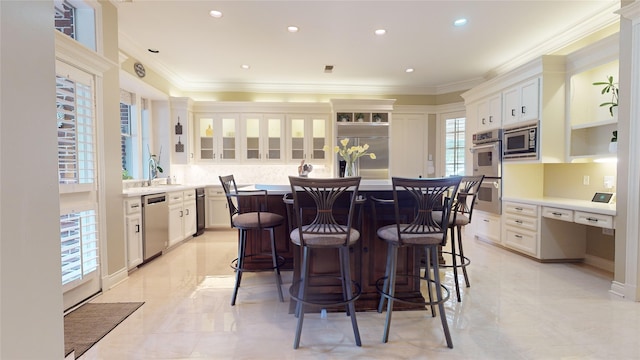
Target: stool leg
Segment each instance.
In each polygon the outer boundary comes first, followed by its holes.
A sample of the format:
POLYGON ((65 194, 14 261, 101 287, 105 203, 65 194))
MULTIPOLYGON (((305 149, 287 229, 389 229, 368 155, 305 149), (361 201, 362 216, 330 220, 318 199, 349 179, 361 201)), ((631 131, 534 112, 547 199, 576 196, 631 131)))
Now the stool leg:
MULTIPOLYGON (((461 232, 462 227, 458 225, 457 233, 458 231, 458 241, 459 251, 460 257, 462 262, 463 262, 467 261, 464 255, 462 239, 461 232)), ((466 265, 462 267, 462 269, 465 280, 466 287, 470 287, 470 284, 469 279, 467 274, 466 265)))
POLYGON ((458 267, 457 263, 456 248, 456 233, 455 231, 456 227, 450 227, 451 239, 452 266, 453 270, 455 287, 457 297, 457 301, 461 303, 461 298, 460 294, 459 285, 458 273, 457 269, 458 267))
MULTIPOLYGON (((385 278, 382 291, 384 292, 382 293, 388 293, 389 289, 390 270, 391 266, 390 261, 391 263, 391 258, 389 254, 391 250, 392 245, 390 242, 388 245, 388 253, 386 262, 385 273, 385 278)), ((383 296, 381 296, 380 301, 378 307, 378 313, 382 313, 382 312, 386 298, 383 296)))
MULTIPOLYGON (((433 317, 437 316, 436 315, 432 292, 431 277, 431 249, 425 246, 424 248, 425 268, 425 274, 424 279, 426 280, 426 284, 432 316, 433 317)), ((438 255, 438 261, 440 256, 438 255)))
MULTIPOLYGON (((302 267, 301 276, 298 293, 298 298, 304 300, 306 297, 307 280, 309 274, 308 263, 310 252, 310 248, 303 246, 302 248, 303 252, 302 267)), ((293 348, 296 349, 299 347, 300 340, 304 314, 304 304, 299 300, 296 305, 296 316, 298 317, 296 331, 293 348)))
POLYGON ((436 290, 437 301, 438 299, 439 314, 442 324, 445 335, 446 340, 448 348, 453 348, 453 345, 446 317, 444 304, 443 302, 442 291, 439 272, 438 259, 437 253, 435 247, 431 251, 431 256, 433 263, 434 275, 434 279, 437 291, 436 290))
POLYGON ((278 257, 276 248, 275 237, 275 232, 274 228, 269 228, 270 237, 272 254, 272 258, 275 274, 278 293, 279 298, 280 302, 284 302, 282 291, 282 281, 279 267, 278 262, 278 257))
POLYGON ((387 270, 389 277, 389 287, 388 291, 389 297, 387 305, 387 311, 384 330, 382 341, 384 343, 388 342, 389 330, 391 321, 393 305, 393 297, 395 294, 396 272, 397 262, 397 257, 398 247, 390 243, 388 252, 389 251, 387 255, 389 260, 388 262, 389 266, 387 270))
POLYGON ((235 304, 238 291, 241 281, 244 262, 246 243, 246 231, 243 229, 238 229, 238 258, 235 271, 236 273, 236 279, 233 293, 231 301, 231 306, 234 306, 235 304))
MULTIPOLYGON (((343 276, 343 284, 345 284, 344 288, 346 291, 343 296, 347 299, 352 299, 353 295, 351 282, 350 259, 349 249, 347 246, 339 248, 341 265, 343 276)), ((361 340, 359 331, 357 323, 355 305, 352 300, 348 305, 348 311, 350 318, 351 316, 352 328, 353 328, 355 341, 357 346, 361 346, 361 340)))

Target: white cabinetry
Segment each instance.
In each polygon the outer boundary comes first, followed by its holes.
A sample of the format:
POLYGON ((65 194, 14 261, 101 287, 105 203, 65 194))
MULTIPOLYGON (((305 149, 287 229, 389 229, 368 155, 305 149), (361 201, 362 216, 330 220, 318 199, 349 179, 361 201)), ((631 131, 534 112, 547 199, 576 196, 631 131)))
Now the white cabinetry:
POLYGON ((478 114, 477 121, 477 128, 478 132, 481 132, 502 127, 502 94, 496 94, 484 100, 480 101, 477 105, 478 114))
POLYGON ((327 154, 331 152, 325 152, 324 146, 328 144, 327 139, 330 121, 328 115, 287 115, 287 147, 288 151, 287 160, 293 162, 298 162, 304 160, 312 165, 326 163, 328 158, 327 154))
POLYGON ((509 202, 505 202, 503 207, 505 214, 505 218, 503 232, 503 244, 508 247, 532 256, 538 258, 538 206, 534 205, 509 202))
POLYGON ((242 121, 241 123, 243 136, 242 149, 243 159, 252 162, 279 162, 283 161, 284 151, 284 131, 285 127, 283 114, 247 114, 242 116, 242 121))
POLYGON ((497 244, 501 244, 501 216, 477 210, 473 214, 473 219, 472 223, 474 227, 475 231, 475 237, 479 239, 491 242, 497 244))
POLYGON ((505 127, 519 123, 539 119, 540 97, 540 78, 537 77, 521 83, 504 91, 503 95, 504 101, 504 109, 503 124, 505 127))
POLYGON ((206 206, 207 204, 206 213, 207 214, 206 221, 206 228, 230 228, 230 222, 227 198, 223 189, 220 185, 214 187, 207 187, 206 194, 206 206))
POLYGON ((169 210, 169 247, 173 246, 178 243, 191 236, 197 231, 196 203, 195 196, 195 190, 187 190, 167 193, 169 200, 168 204, 169 210))
POLYGON ((124 201, 125 213, 126 240, 127 256, 127 265, 128 269, 132 269, 143 262, 142 226, 142 206, 140 197, 136 197, 134 198, 129 198, 124 201))
MULTIPOLYGON (((389 128, 390 140, 390 155, 389 164, 391 176, 400 177, 426 177, 434 175, 434 171, 429 174, 429 162, 427 144, 425 140, 427 138, 428 126, 426 115, 394 114, 393 121, 393 126, 389 128), (406 155, 411 153, 411 157, 406 155)), ((430 164, 434 164, 433 159, 430 164)))
POLYGON ((236 162, 240 153, 240 143, 236 139, 239 126, 239 114, 198 114, 196 118, 196 126, 197 158, 199 161, 208 162, 236 162))

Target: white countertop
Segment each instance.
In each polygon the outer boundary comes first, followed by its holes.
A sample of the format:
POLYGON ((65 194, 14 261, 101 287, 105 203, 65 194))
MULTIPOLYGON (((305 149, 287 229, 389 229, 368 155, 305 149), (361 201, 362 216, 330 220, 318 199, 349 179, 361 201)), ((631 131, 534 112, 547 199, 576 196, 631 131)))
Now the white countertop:
POLYGON ((134 197, 155 194, 162 193, 166 193, 176 191, 180 191, 196 189, 196 188, 205 187, 201 185, 185 185, 175 184, 169 185, 164 184, 160 185, 156 185, 141 187, 133 187, 122 190, 123 197, 134 197))
POLYGON ((552 197, 533 198, 521 197, 503 197, 502 201, 508 201, 525 203, 573 210, 589 212, 605 215, 609 215, 616 216, 616 204, 597 203, 586 200, 552 197))
MULTIPOLYGON (((391 184, 391 180, 361 180, 359 191, 389 191, 392 189, 391 184)), ((266 190, 270 193, 277 194, 283 194, 291 192, 291 188, 290 184, 286 183, 287 184, 256 184, 252 186, 245 187, 245 189, 255 189, 266 190)))

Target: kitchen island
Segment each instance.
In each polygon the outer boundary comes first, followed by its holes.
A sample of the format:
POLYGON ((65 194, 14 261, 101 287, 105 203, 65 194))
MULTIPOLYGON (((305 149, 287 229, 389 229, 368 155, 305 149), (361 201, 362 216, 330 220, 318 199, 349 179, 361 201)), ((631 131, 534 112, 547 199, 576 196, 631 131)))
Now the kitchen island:
MULTIPOLYGON (((356 302, 357 311, 373 310, 377 308, 379 297, 376 288, 376 280, 385 274, 387 245, 376 236, 376 227, 394 223, 394 214, 392 206, 377 207, 377 219, 373 218, 372 203, 368 200, 371 196, 387 199, 392 199, 391 181, 385 180, 363 180, 358 193, 367 199, 362 206, 357 226, 361 234, 359 241, 351 249, 352 278, 360 284, 362 292, 360 297, 356 302)), ((286 258, 285 268, 293 269, 294 284, 300 277, 300 262, 301 258, 298 247, 292 244, 288 235, 291 226, 288 220, 286 226, 276 229, 278 254, 286 258)), ((336 249, 319 249, 313 253, 310 265, 311 275, 327 275, 339 273, 338 256, 336 249)), ((284 195, 291 192, 290 185, 256 184, 254 188, 268 190, 268 210, 287 216, 287 210, 283 199, 284 195)), ((320 299, 341 296, 342 290, 339 282, 328 282, 325 277, 311 280, 309 292, 320 299)), ((420 255, 411 249, 401 248, 398 257, 398 272, 417 276, 420 271, 420 255)), ((411 278, 399 278, 396 291, 404 297, 422 298, 419 280, 411 278)), ((253 232, 248 239, 248 245, 254 252, 268 250, 268 233, 260 234, 253 232)), ((258 258, 252 259, 255 266, 268 268, 270 259, 266 255, 264 259, 258 258)), ((316 209, 310 202, 307 210, 316 209)), ((307 216, 312 217, 314 213, 310 212, 307 216)), ((403 308, 399 302, 396 307, 403 308)))

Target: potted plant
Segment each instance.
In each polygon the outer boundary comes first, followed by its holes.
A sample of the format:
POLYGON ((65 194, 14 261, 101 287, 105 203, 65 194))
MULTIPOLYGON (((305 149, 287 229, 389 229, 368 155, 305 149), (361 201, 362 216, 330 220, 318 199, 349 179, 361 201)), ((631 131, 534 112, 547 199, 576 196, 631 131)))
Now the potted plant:
POLYGON ((364 114, 362 113, 357 113, 356 112, 355 117, 358 122, 363 122, 364 120, 364 114))
POLYGON ((614 83, 614 79, 613 76, 608 76, 607 81, 597 82, 592 83, 595 86, 603 86, 602 91, 601 89, 601 94, 611 94, 611 101, 605 102, 600 104, 601 107, 605 106, 609 107, 610 116, 614 117, 614 110, 618 105, 618 83, 614 83))
POLYGON ((373 116, 373 121, 376 122, 381 122, 382 120, 382 115, 378 113, 374 113, 373 116))

